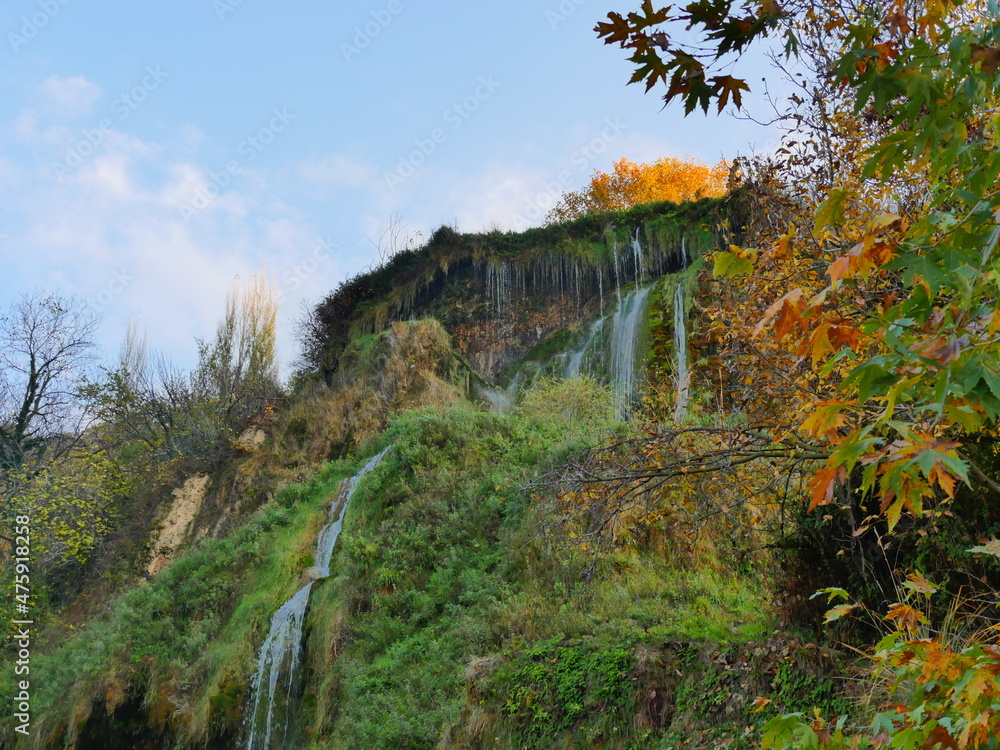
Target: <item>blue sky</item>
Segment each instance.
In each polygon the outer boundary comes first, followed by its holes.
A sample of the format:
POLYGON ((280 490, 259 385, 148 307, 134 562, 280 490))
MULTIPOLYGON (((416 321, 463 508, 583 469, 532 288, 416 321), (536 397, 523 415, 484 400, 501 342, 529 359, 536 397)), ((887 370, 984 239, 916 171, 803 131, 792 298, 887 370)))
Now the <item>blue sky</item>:
POLYGON ((175 0, 158 2, 62 0, 6 0, 0 13, 0 302, 3 309, 25 288, 42 288, 80 297, 104 317, 99 340, 109 359, 115 358, 129 315, 140 316, 152 345, 186 368, 194 362, 196 337, 211 338, 233 277, 254 274, 263 263, 281 290, 280 349, 285 366, 295 355, 293 327, 304 305, 312 305, 343 280, 376 262, 378 236, 394 215, 417 240, 445 223, 466 231, 535 225, 560 192, 584 186, 594 169, 608 170, 618 157, 648 161, 664 155, 690 155, 708 162, 774 146, 774 133, 744 120, 663 110, 660 98, 626 83, 632 71, 622 52, 599 41, 591 29, 610 10, 628 11, 630 3, 589 0, 511 0, 503 3, 378 0, 336 5, 316 0, 175 0))

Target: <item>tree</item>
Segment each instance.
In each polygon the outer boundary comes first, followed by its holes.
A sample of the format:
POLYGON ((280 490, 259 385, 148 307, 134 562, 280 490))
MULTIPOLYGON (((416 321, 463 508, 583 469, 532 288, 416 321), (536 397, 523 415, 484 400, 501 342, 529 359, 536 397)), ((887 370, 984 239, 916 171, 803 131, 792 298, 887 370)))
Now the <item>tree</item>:
MULTIPOLYGON (((669 83, 665 99, 682 98, 688 111, 716 99, 720 107, 746 84, 727 75, 707 79, 709 69, 658 27, 673 20, 685 21, 704 32, 705 56, 716 63, 729 52, 739 53, 756 37, 781 29, 790 55, 799 49, 800 27, 793 20, 815 18, 825 33, 830 62, 825 74, 830 85, 846 92, 855 113, 879 124, 860 154, 854 183, 840 170, 812 208, 806 231, 788 225, 772 232, 766 256, 793 255, 812 263, 811 284, 777 289, 753 334, 757 338, 772 329, 775 345, 806 363, 811 387, 799 412, 802 424, 789 426, 811 442, 826 446, 829 457, 812 478, 812 506, 831 502, 835 488, 857 467, 863 467, 862 488, 875 494, 893 526, 904 512, 919 515, 925 501, 954 494, 957 482, 974 478, 995 492, 997 483, 960 451, 963 436, 994 429, 1000 409, 1000 316, 996 312, 998 267, 1000 151, 994 134, 995 90, 1000 59, 1000 26, 950 2, 856 8, 846 3, 748 4, 735 9, 728 3, 703 0, 674 15, 669 8, 655 10, 647 0, 639 12, 598 25, 598 33, 631 49, 644 61, 634 79, 669 83), (921 187, 922 199, 908 203, 889 190, 870 201, 870 185, 891 186, 902 174, 921 187)), ((757 252, 736 247, 716 259, 720 275, 754 275, 757 252)))
POLYGON ((18 469, 28 454, 60 447, 60 435, 72 443, 82 416, 75 393, 82 374, 93 361, 95 346, 93 338, 99 321, 76 300, 37 292, 24 293, 0 320, 0 471, 6 472, 18 469))
POLYGON ((71 578, 73 570, 88 562, 98 547, 104 543, 119 521, 123 502, 128 495, 128 481, 117 462, 106 452, 95 446, 81 445, 62 455, 58 461, 36 462, 30 459, 23 463, 21 469, 8 483, 8 503, 19 513, 31 518, 31 555, 39 583, 57 568, 64 574, 47 580, 48 585, 57 586, 67 583, 62 578, 71 578))
POLYGON ((588 213, 623 210, 639 204, 660 201, 682 202, 707 197, 717 197, 725 194, 730 165, 723 160, 712 167, 691 158, 663 157, 650 164, 646 163, 638 164, 623 158, 616 162, 611 174, 596 170, 589 185, 581 190, 566 193, 546 217, 548 221, 555 222, 573 219, 588 213))
POLYGON ((198 341, 199 361, 192 373, 182 373, 161 356, 150 356, 145 335, 134 322, 130 324, 117 368, 106 372, 101 382, 89 384, 86 392, 89 403, 101 420, 100 435, 108 447, 113 447, 138 467, 146 468, 184 457, 196 461, 212 463, 224 455, 240 432, 265 415, 271 401, 281 394, 276 353, 277 294, 262 272, 242 285, 237 277, 227 295, 225 312, 212 341, 198 341))
POLYGON ((196 400, 217 405, 226 420, 235 425, 260 413, 266 401, 280 392, 276 340, 277 293, 262 270, 260 274, 252 277, 242 286, 237 276, 227 296, 225 314, 212 343, 199 341, 199 363, 191 377, 191 384, 196 400))
MULTIPOLYGON (((769 198, 781 209, 751 222, 747 241, 716 254, 715 271, 723 294, 740 306, 737 313, 715 308, 722 328, 735 320, 728 351, 741 353, 751 412, 785 463, 807 454, 812 465, 808 492, 810 509, 828 505, 835 514, 847 499, 869 498, 874 513, 856 528, 855 538, 876 524, 890 530, 940 512, 967 485, 1000 499, 996 478, 1000 387, 1000 258, 1000 141, 997 137, 1000 31, 995 8, 937 0, 861 5, 846 2, 732 3, 725 0, 697 0, 677 12, 646 2, 627 18, 614 13, 596 29, 601 36, 632 51, 636 81, 666 86, 665 100, 681 99, 687 111, 740 104, 747 82, 719 71, 756 39, 776 32, 784 38, 786 55, 808 54, 815 61, 816 85, 836 94, 833 110, 813 109, 825 123, 794 133, 815 141, 797 162, 781 160, 794 151, 789 143, 776 161, 753 177, 771 179, 769 198), (823 158, 823 178, 803 189, 787 179, 814 157, 823 158), (672 41, 670 24, 686 23, 699 39, 692 45, 672 41), (983 441, 994 446, 982 466, 975 451, 983 441)), ((901 598, 887 608, 896 633, 881 642, 877 658, 897 672, 895 686, 913 685, 868 730, 791 715, 772 723, 764 743, 773 747, 860 747, 874 743, 913 747, 993 748, 998 731, 995 707, 998 653, 982 637, 961 652, 947 648, 924 628, 928 618, 901 598)), ((924 590, 912 578, 899 589, 924 590)), ((996 554, 995 542, 972 550, 996 554)), ((843 605, 827 615, 832 620, 844 613, 843 605)))

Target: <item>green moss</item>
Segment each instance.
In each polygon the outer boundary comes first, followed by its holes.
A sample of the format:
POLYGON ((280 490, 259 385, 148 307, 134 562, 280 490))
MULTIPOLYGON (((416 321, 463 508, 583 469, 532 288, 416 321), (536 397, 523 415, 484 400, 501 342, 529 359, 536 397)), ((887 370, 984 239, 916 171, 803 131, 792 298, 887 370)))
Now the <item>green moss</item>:
POLYGON ((634 662, 631 648, 579 643, 565 645, 549 640, 523 652, 499 668, 485 688, 486 694, 502 704, 502 711, 515 728, 511 738, 513 746, 540 749, 553 747, 557 736, 583 729, 579 734, 589 742, 604 742, 628 733, 635 695, 631 673, 634 662))
MULTIPOLYGON (((715 245, 715 233, 738 203, 723 199, 706 199, 686 204, 650 203, 620 212, 585 216, 570 222, 529 229, 523 232, 492 232, 484 234, 461 234, 442 226, 424 247, 401 252, 380 268, 347 281, 313 310, 306 332, 304 360, 315 373, 329 380, 337 369, 343 352, 357 336, 381 330, 387 323, 407 316, 434 315, 446 323, 452 318, 448 311, 467 321, 479 319, 488 305, 476 284, 468 284, 476 269, 505 262, 535 280, 533 292, 539 299, 562 288, 565 268, 576 267, 590 272, 600 270, 606 278, 613 278, 613 244, 626 248, 638 229, 647 255, 653 262, 655 276, 664 271, 669 258, 675 268, 682 238, 686 238, 688 254, 692 258, 715 245), (446 286, 452 294, 441 293, 446 286)), ((596 294, 596 274, 583 291, 589 296, 596 294)), ((623 282, 633 281, 625 267, 623 282)))

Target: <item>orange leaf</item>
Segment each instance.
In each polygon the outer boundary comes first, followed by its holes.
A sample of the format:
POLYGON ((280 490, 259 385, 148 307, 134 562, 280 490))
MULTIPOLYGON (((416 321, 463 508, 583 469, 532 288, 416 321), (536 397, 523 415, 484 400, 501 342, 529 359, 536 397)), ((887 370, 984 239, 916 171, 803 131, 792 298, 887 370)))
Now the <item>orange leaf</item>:
POLYGON ((956 487, 957 483, 955 478, 944 466, 942 462, 936 461, 928 475, 928 482, 932 484, 936 481, 938 485, 945 493, 947 497, 954 497, 956 487))
POLYGON ((902 586, 913 591, 919 593, 929 596, 938 590, 938 587, 932 583, 920 572, 915 572, 907 577, 907 581, 902 586))
POLYGON ((846 425, 846 419, 841 415, 841 411, 851 404, 847 402, 831 401, 816 404, 812 411, 802 424, 800 428, 814 437, 826 437, 832 440, 836 438, 838 428, 846 425))
POLYGON ((836 259, 827 269, 827 273, 831 278, 831 283, 835 285, 840 279, 847 275, 850 269, 850 259, 846 254, 836 259))
POLYGON ((804 293, 801 288, 796 288, 785 294, 769 307, 764 317, 756 326, 753 333, 754 337, 758 336, 764 328, 776 315, 780 316, 777 325, 777 338, 780 339, 801 317, 802 310, 804 310, 805 304, 802 299, 804 293))
POLYGON ((838 465, 818 470, 810 482, 811 492, 811 501, 808 508, 810 512, 818 506, 829 504, 833 501, 833 493, 838 480, 843 478, 846 474, 844 467, 838 465))
POLYGON ((884 619, 889 620, 896 620, 897 626, 909 629, 916 628, 919 624, 927 621, 923 613, 904 603, 896 603, 891 606, 884 619))
POLYGON ((858 607, 860 604, 845 604, 841 605, 837 605, 826 612, 824 616, 824 623, 828 623, 833 622, 843 617, 858 607))

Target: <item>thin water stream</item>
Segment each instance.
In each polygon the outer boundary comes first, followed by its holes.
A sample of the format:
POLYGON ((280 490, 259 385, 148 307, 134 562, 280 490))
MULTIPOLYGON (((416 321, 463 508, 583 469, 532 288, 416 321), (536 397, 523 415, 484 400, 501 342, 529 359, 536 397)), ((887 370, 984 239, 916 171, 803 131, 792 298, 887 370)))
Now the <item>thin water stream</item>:
MULTIPOLYGON (((250 713, 247 718, 248 734, 245 746, 246 750, 267 750, 290 747, 290 732, 296 711, 297 694, 301 679, 303 627, 313 581, 310 581, 278 609, 272 619, 270 630, 260 650, 256 672, 251 683, 253 687, 250 713)), ((357 474, 343 482, 331 505, 329 518, 319 535, 315 557, 317 578, 328 577, 333 552, 342 527, 347 507, 358 482, 382 460, 390 448, 372 457, 357 474)))
POLYGON ((676 416, 681 417, 686 413, 690 387, 690 378, 688 362, 686 323, 684 297, 682 285, 678 283, 675 289, 674 300, 674 334, 675 352, 677 361, 675 373, 677 396, 676 416))

